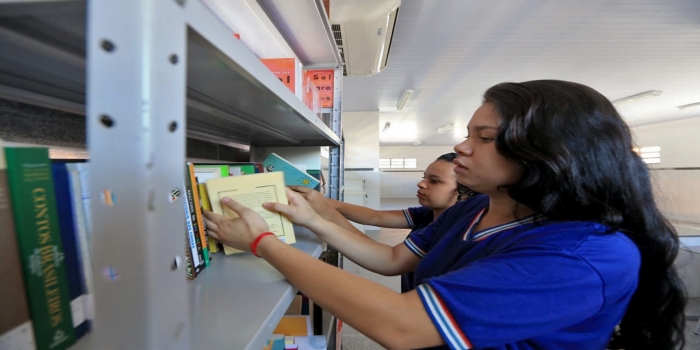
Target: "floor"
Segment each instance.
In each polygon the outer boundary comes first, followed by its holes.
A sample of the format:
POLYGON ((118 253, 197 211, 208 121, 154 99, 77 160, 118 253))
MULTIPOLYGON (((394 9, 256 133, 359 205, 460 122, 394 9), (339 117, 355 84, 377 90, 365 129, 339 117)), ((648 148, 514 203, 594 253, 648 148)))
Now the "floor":
MULTIPOLYGON (((342 350, 378 350, 385 349, 375 342, 369 339, 346 324, 343 329, 342 344, 342 350)), ((400 289, 400 281, 399 277, 386 277, 368 271, 345 259, 343 263, 344 269, 388 287, 398 292, 400 289)), ((376 240, 387 244, 394 245, 403 241, 409 230, 391 229, 370 230, 366 233, 376 240)), ((700 336, 692 333, 697 328, 698 320, 687 322, 685 333, 686 341, 686 345, 684 349, 691 350, 700 350, 700 336)), ((411 199, 381 199, 381 208, 385 210, 396 209, 401 209, 411 206, 417 206, 416 201, 411 199)), ((685 311, 687 315, 700 315, 700 298, 691 298, 685 311)))

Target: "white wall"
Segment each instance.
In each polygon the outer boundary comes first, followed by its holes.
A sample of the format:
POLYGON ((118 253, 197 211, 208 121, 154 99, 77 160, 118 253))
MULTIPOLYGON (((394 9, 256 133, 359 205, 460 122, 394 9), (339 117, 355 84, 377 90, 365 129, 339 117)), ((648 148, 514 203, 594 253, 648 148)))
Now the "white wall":
POLYGON ((351 177, 355 176, 366 180, 365 184, 367 193, 367 206, 374 209, 380 209, 380 204, 381 192, 379 180, 379 173, 377 170, 363 171, 347 171, 347 169, 369 168, 374 169, 378 169, 380 156, 379 151, 379 111, 368 111, 366 112, 343 112, 342 117, 342 124, 345 141, 345 177, 351 177))
POLYGON ((655 188, 655 195, 657 203, 662 211, 669 219, 673 220, 681 235, 700 235, 700 139, 697 134, 700 129, 700 117, 636 127, 632 129, 636 144, 642 147, 649 146, 661 146, 661 164, 651 164, 651 173, 655 188))
POLYGON ((417 183, 422 179, 424 169, 438 157, 443 154, 453 152, 453 146, 384 146, 380 148, 380 158, 417 158, 417 168, 413 171, 398 172, 396 171, 381 171, 380 176, 381 192, 382 198, 416 198, 417 183))
POLYGON ((700 140, 697 134, 700 129, 700 117, 636 127, 632 129, 637 145, 642 147, 649 146, 661 146, 661 163, 650 165, 656 201, 662 211, 672 222, 681 237, 684 247, 676 260, 676 265, 687 290, 689 297, 700 297, 700 279, 698 278, 700 269, 700 238, 691 236, 700 236, 700 168, 700 140))

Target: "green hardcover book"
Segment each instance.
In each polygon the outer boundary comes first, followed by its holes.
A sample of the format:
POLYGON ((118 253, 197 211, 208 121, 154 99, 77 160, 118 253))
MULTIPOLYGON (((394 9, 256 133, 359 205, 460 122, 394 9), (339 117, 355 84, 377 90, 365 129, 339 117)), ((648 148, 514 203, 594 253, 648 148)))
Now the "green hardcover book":
POLYGON ((47 148, 6 148, 7 176, 10 189, 10 196, 17 238, 28 297, 31 316, 33 321, 37 350, 57 350, 66 349, 75 342, 62 248, 58 226, 58 219, 50 161, 47 148))

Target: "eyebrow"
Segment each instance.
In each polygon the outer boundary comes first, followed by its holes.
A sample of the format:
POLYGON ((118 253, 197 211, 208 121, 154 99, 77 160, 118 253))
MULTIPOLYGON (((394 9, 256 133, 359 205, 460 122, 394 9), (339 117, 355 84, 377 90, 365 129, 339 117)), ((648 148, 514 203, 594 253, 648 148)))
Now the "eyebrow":
MULTIPOLYGON (((486 125, 481 125, 483 126, 477 126, 474 131, 480 131, 486 129, 492 129, 498 131, 499 129, 500 128, 486 125)), ((467 126, 467 130, 469 131, 469 126, 467 126)))

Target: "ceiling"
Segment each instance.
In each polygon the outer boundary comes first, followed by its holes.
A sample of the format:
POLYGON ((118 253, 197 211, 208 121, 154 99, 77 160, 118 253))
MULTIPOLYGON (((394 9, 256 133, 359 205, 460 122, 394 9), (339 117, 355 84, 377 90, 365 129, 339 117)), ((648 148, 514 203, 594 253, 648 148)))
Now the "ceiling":
POLYGON ((372 77, 345 77, 343 81, 343 111, 379 111, 380 145, 412 145, 417 141, 434 146, 453 145, 465 136, 466 125, 488 87, 504 81, 522 81, 538 79, 557 79, 573 81, 589 85, 613 100, 650 90, 663 90, 660 96, 619 105, 618 109, 631 126, 700 116, 700 107, 680 111, 677 106, 700 102, 700 0, 627 0, 613 1, 591 0, 576 1, 544 0, 446 0, 436 1, 402 0, 386 69, 372 77), (401 112, 396 110, 397 102, 406 88, 415 91, 401 112), (436 133, 437 128, 453 123, 454 129, 441 134, 436 133), (386 132, 381 131, 387 121, 392 125, 386 132))

